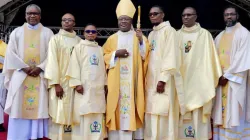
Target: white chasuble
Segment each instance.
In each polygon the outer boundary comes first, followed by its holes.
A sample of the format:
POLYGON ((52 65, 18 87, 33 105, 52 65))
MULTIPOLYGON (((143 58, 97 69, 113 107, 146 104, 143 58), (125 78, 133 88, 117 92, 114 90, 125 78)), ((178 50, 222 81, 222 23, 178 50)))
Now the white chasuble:
POLYGON ((49 28, 43 27, 41 23, 37 25, 38 29, 37 30, 27 29, 28 24, 25 23, 23 26, 16 29, 12 32, 8 46, 6 54, 5 64, 3 72, 5 76, 5 86, 8 90, 8 94, 5 108, 5 112, 14 118, 36 119, 43 118, 48 118, 48 103, 47 82, 44 78, 44 74, 42 71, 39 76, 34 78, 29 76, 19 69, 27 67, 39 67, 43 70, 45 69, 48 45, 48 43, 53 33, 49 28))
POLYGON ((248 118, 249 106, 248 108, 249 100, 249 91, 248 93, 249 86, 248 71, 249 73, 250 65, 249 61, 250 57, 249 53, 250 51, 250 40, 249 42, 250 35, 249 31, 239 23, 234 26, 228 27, 216 37, 215 41, 219 54, 220 58, 221 66, 223 70, 223 76, 228 79, 227 85, 223 87, 219 86, 217 89, 216 99, 214 105, 213 113, 214 135, 214 140, 235 139, 248 140, 250 137, 250 123, 248 122, 248 118))
POLYGON ((103 56, 103 52, 101 47, 95 42, 90 41, 86 40, 81 40, 80 43, 75 46, 72 53, 67 73, 66 75, 69 80, 69 87, 74 88, 77 86, 82 85, 84 90, 83 94, 78 93, 75 89, 74 95, 73 115, 72 140, 80 140, 84 139, 89 140, 102 140, 107 136, 106 131, 104 114, 106 110, 106 102, 105 97, 104 86, 106 83, 106 71, 103 56))
POLYGON ((179 37, 179 43, 182 55, 181 71, 183 78, 184 83, 185 105, 186 111, 185 115, 180 117, 179 139, 190 139, 201 140, 210 139, 212 136, 211 129, 210 118, 212 111, 212 101, 215 96, 215 89, 218 83, 218 80, 221 75, 221 71, 218 57, 212 36, 208 31, 200 27, 199 23, 197 23, 192 27, 188 28, 184 26, 178 31, 179 37))

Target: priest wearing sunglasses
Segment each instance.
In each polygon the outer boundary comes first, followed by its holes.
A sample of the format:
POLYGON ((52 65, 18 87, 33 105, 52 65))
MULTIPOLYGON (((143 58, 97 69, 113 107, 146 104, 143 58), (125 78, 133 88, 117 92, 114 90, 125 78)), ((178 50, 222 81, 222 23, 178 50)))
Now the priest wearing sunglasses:
POLYGON ((179 74, 178 78, 174 79, 174 75, 179 72, 178 58, 179 56, 177 52, 178 50, 177 45, 178 43, 176 30, 170 25, 169 21, 164 21, 164 17, 165 15, 162 7, 155 4, 151 9, 149 13, 149 17, 151 22, 153 26, 153 31, 149 35, 149 40, 151 47, 148 69, 146 77, 146 99, 145 122, 145 133, 144 140, 163 140, 167 139, 170 140, 174 140, 178 139, 178 128, 179 114, 179 104, 178 97, 182 101, 181 94, 182 84, 182 79, 179 74), (179 80, 177 82, 175 85, 175 80, 179 80), (177 89, 178 92, 177 93, 175 89, 177 89))
MULTIPOLYGON (((96 29, 94 30, 85 30, 84 33, 85 39, 88 40, 88 38, 93 39, 91 38, 96 38, 97 34, 97 30, 96 29), (86 34, 91 35, 93 36, 87 36, 87 37, 86 39, 86 34)), ((89 41, 93 41, 95 40, 91 40, 89 41)))
POLYGON ((109 140, 126 140, 139 139, 143 139, 143 131, 142 129, 144 121, 144 85, 145 71, 144 66, 148 57, 149 47, 146 37, 143 36, 140 28, 134 31, 132 27, 133 16, 134 16, 136 10, 131 0, 121 0, 118 5, 116 11, 117 16, 118 20, 119 31, 108 38, 106 42, 103 47, 104 49, 104 58, 108 72, 108 89, 107 102, 106 121, 106 125, 109 130, 109 140), (132 137, 134 132, 134 138, 132 137))
POLYGON ((74 127, 72 127, 72 140, 103 140, 106 135, 105 127, 104 114, 106 110, 105 90, 106 80, 106 72, 103 54, 103 49, 98 44, 95 40, 97 36, 97 31, 95 25, 89 24, 85 27, 84 36, 85 39, 80 41, 74 48, 71 57, 67 73, 67 77, 69 80, 69 84, 71 88, 75 88, 73 111, 73 121, 74 127))

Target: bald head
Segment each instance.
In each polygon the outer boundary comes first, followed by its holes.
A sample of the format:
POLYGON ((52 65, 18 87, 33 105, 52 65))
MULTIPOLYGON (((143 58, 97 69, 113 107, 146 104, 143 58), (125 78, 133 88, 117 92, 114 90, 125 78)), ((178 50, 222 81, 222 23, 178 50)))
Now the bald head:
POLYGON ((62 18, 62 19, 65 18, 70 18, 74 20, 75 22, 75 18, 71 13, 67 13, 63 15, 62 18))
POLYGON ((191 10, 193 14, 197 14, 196 9, 192 7, 187 7, 182 11, 184 12, 186 10, 191 10))
POLYGON ((75 18, 72 14, 68 13, 67 13, 63 15, 62 19, 62 23, 60 24, 62 24, 62 28, 67 31, 69 32, 73 32, 73 28, 75 25, 75 18))

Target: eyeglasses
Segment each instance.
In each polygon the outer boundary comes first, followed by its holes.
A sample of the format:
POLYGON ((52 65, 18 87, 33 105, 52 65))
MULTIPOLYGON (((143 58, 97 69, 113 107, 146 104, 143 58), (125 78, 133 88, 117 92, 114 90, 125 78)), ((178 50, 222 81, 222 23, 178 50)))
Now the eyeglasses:
POLYGON ((236 16, 238 14, 234 13, 227 13, 223 15, 226 17, 231 16, 236 16))
POLYGON ((40 15, 40 13, 38 12, 27 12, 25 13, 29 16, 33 15, 36 16, 40 15))
POLYGON ((186 17, 185 16, 189 17, 193 15, 197 15, 195 14, 182 14, 182 17, 186 17))
POLYGON ((156 16, 162 12, 151 12, 153 13, 149 13, 148 17, 149 15, 149 17, 154 16, 156 16))
POLYGON ((90 34, 90 33, 95 34, 98 32, 95 30, 85 30, 85 33, 90 34))
POLYGON ((70 22, 74 22, 76 20, 70 19, 65 19, 67 18, 61 20, 64 22, 68 22, 66 21, 70 22))

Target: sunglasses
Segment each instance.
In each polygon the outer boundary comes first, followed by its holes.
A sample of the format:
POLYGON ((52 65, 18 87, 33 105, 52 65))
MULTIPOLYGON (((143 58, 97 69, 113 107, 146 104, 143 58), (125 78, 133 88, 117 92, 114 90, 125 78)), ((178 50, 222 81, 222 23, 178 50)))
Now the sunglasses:
POLYGON ((148 17, 149 15, 149 17, 154 16, 156 16, 162 12, 151 12, 153 13, 149 13, 148 17))
POLYGON ((90 34, 88 33, 96 34, 98 32, 95 30, 85 30, 85 33, 90 34))

